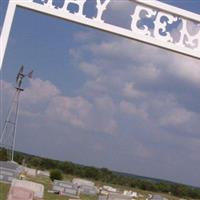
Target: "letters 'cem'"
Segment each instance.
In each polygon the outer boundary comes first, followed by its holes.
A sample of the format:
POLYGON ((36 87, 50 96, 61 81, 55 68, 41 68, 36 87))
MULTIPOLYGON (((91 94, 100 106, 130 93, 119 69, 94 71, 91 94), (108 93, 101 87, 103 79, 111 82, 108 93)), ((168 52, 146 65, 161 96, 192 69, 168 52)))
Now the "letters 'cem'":
MULTIPOLYGON (((131 14, 132 20, 130 30, 135 33, 148 36, 153 37, 161 41, 175 43, 180 46, 184 47, 191 48, 197 51, 200 51, 200 26, 198 23, 196 33, 191 35, 188 31, 187 26, 187 20, 182 18, 171 15, 162 11, 157 11, 142 5, 136 5, 132 16, 131 14), (182 28, 179 30, 179 37, 178 41, 174 41, 174 40, 168 29, 167 30, 168 25, 175 23, 179 19, 182 28), (142 17, 142 12, 146 12, 145 17, 150 19, 154 19, 153 22, 154 26, 153 29, 148 27, 146 24, 141 27, 138 26, 138 22, 144 19, 144 13, 142 17), (164 16, 166 20, 162 20, 164 16)), ((59 8, 58 10, 69 13, 68 7, 70 4, 74 4, 78 6, 78 10, 75 14, 81 17, 85 17, 83 12, 85 4, 87 0, 65 0, 62 8, 59 8)), ((104 12, 111 1, 112 0, 96 0, 96 6, 97 12, 95 17, 92 19, 98 21, 96 22, 104 23, 104 20, 102 18, 104 12)), ((49 0, 43 4, 53 9, 55 9, 53 4, 53 0, 49 0)))

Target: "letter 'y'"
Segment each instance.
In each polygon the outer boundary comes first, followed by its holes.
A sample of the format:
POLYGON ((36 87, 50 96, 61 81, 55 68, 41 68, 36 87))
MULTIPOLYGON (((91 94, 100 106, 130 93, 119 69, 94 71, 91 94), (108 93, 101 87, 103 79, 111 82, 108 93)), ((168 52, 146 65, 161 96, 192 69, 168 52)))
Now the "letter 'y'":
POLYGON ((106 0, 102 3, 101 4, 101 0, 97 0, 97 6, 96 4, 97 11, 97 15, 95 19, 96 20, 100 22, 104 22, 102 19, 103 12, 107 7, 107 6, 110 1, 111 0, 106 0))

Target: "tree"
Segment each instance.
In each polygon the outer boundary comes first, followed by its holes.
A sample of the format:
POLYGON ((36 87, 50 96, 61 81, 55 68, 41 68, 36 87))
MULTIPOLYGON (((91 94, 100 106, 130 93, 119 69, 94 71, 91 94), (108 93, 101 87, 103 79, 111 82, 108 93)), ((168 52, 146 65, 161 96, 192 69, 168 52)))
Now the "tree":
POLYGON ((6 161, 7 159, 7 153, 6 149, 2 148, 0 148, 0 160, 2 161, 6 161))
POLYGON ((37 168, 40 168, 42 160, 41 158, 37 157, 32 157, 30 161, 29 162, 30 165, 37 168))
POLYGON ((50 172, 50 178, 52 181, 57 180, 62 180, 63 178, 62 172, 60 170, 56 169, 52 170, 50 172))
POLYGON ((62 162, 64 163, 60 163, 58 167, 64 172, 62 173, 69 174, 73 175, 77 166, 71 162, 62 162))
POLYGON ((85 177, 87 178, 91 178, 97 180, 99 179, 99 170, 97 168, 93 167, 85 167, 85 177))

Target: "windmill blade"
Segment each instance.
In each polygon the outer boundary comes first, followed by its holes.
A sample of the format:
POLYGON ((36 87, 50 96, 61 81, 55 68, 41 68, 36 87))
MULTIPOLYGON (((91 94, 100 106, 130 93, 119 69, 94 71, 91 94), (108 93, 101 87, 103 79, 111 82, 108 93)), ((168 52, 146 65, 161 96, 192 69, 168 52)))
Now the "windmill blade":
POLYGON ((18 82, 19 76, 19 72, 16 77, 16 84, 18 82))
POLYGON ((19 73, 23 74, 24 66, 22 65, 19 70, 19 73))
POLYGON ((33 70, 26 75, 30 78, 32 78, 33 72, 33 70))
POLYGON ((17 83, 20 75, 20 74, 24 74, 23 73, 24 66, 22 65, 20 68, 18 73, 16 77, 16 81, 17 83))

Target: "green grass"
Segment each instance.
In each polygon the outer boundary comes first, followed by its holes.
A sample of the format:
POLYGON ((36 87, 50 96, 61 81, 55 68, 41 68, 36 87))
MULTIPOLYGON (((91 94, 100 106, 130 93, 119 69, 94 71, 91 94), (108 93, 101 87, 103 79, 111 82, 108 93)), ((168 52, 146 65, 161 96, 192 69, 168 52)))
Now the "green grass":
POLYGON ((0 183, 0 200, 6 200, 7 199, 7 195, 10 187, 10 184, 2 183, 0 183))

